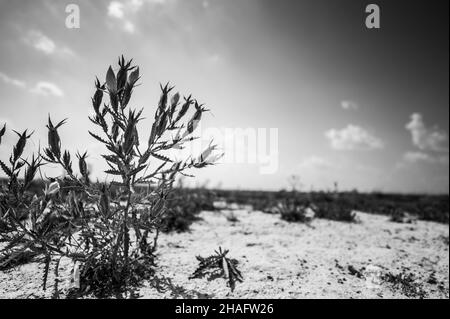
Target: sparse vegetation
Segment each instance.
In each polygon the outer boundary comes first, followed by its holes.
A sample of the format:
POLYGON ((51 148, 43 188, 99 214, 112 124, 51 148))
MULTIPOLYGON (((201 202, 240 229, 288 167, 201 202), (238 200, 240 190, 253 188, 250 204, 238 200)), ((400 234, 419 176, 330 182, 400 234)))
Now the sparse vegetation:
POLYGON ((286 200, 279 203, 278 207, 281 215, 281 219, 290 222, 298 222, 310 224, 315 217, 315 213, 313 209, 304 203, 297 200, 286 200))
POLYGON ((204 278, 202 277, 208 276, 208 280, 212 280, 220 278, 223 278, 227 280, 227 284, 233 292, 237 282, 243 282, 243 278, 241 272, 237 268, 239 262, 235 259, 229 259, 226 255, 230 252, 227 250, 223 251, 220 246, 218 251, 215 251, 215 255, 210 256, 205 258, 200 256, 196 257, 199 262, 199 266, 198 267, 190 278, 191 279, 204 278))
POLYGON ((330 201, 329 200, 315 204, 318 208, 317 217, 320 218, 352 223, 357 222, 357 216, 355 210, 355 206, 348 202, 344 199, 336 198, 330 201))
MULTIPOLYGON (((181 161, 174 161, 166 155, 169 150, 182 147, 194 139, 194 132, 206 109, 190 96, 181 101, 179 93, 170 96, 173 89, 168 84, 160 87, 162 91, 147 144, 143 143, 137 126, 142 120, 142 110, 132 110, 128 104, 140 78, 139 68, 121 56, 117 73, 109 66, 105 83, 96 80, 96 89, 92 102, 94 114, 89 119, 99 130, 89 132, 94 139, 106 148, 108 152, 102 156, 109 168, 105 173, 113 177, 113 182, 104 184, 92 183, 89 177, 87 153, 77 155, 78 175, 73 164, 73 154, 68 150, 63 150, 59 132, 67 120, 62 120, 56 124, 48 118, 48 146, 40 153, 27 160, 22 156, 30 134, 26 131, 17 134, 19 138, 9 160, 9 165, 0 162, 1 168, 8 177, 0 192, 0 213, 1 241, 8 243, 2 250, 2 268, 12 267, 31 258, 39 257, 44 264, 43 285, 45 290, 52 261, 67 257, 75 263, 74 274, 78 292, 104 296, 123 291, 128 287, 138 285, 140 281, 152 274, 154 254, 167 207, 166 203, 175 177, 188 169, 201 168, 213 164, 218 157, 214 154, 215 146, 211 144, 199 157, 181 161), (45 164, 59 165, 65 172, 65 177, 51 178, 44 191, 31 192, 30 188, 38 169, 45 164), (137 192, 135 188, 147 183, 149 191, 146 195, 137 192), (193 115, 186 121, 187 114, 193 106, 193 115), (105 95, 110 99, 108 104, 103 102, 105 95)), ((6 133, 5 125, 0 132, 1 138, 6 133)))
POLYGON ((427 296, 426 292, 422 289, 422 284, 418 282, 414 274, 410 273, 400 272, 402 273, 396 274, 388 273, 383 276, 383 280, 391 285, 393 289, 397 289, 401 291, 406 297, 413 298, 418 298, 422 299, 427 296))
MULTIPOLYGON (((48 142, 45 148, 29 156, 24 156, 26 147, 32 135, 29 131, 14 132, 18 139, 7 161, 0 161, 0 169, 8 176, 0 184, 0 270, 8 270, 33 261, 43 263, 42 286, 46 290, 52 269, 57 279, 59 264, 62 258, 72 259, 74 288, 67 296, 74 297, 89 294, 102 298, 123 293, 139 286, 143 280, 154 278, 156 252, 160 233, 186 232, 202 211, 214 211, 214 200, 222 200, 226 204, 251 205, 254 209, 278 215, 285 221, 310 224, 314 218, 353 223, 358 221, 356 211, 388 215, 393 222, 412 223, 417 219, 449 223, 448 196, 389 195, 374 193, 338 192, 337 182, 334 192, 319 192, 301 193, 299 179, 291 178, 292 191, 263 192, 192 189, 173 186, 176 176, 187 176, 187 170, 212 165, 220 156, 215 155, 216 147, 211 144, 200 156, 182 161, 175 160, 168 155, 169 150, 178 149, 195 139, 194 132, 206 109, 190 96, 182 99, 169 85, 161 86, 161 95, 148 138, 144 144, 138 128, 143 118, 143 110, 133 110, 129 106, 132 94, 140 79, 139 69, 121 57, 117 73, 110 66, 104 84, 97 79, 92 100, 93 114, 89 119, 97 129, 89 132, 92 138, 106 149, 102 156, 108 168, 105 172, 111 181, 107 183, 93 182, 88 166, 89 156, 86 152, 76 154, 64 148, 59 134, 68 120, 54 121, 48 117, 48 142), (43 179, 40 171, 45 164, 63 168, 64 175, 43 179)), ((229 251, 220 249, 213 255, 205 258, 198 255, 199 266, 189 279, 205 278, 209 280, 224 278, 232 292, 243 279, 237 259, 227 258, 229 251)), ((404 272, 396 275, 389 272, 382 279, 393 289, 408 297, 423 298, 427 295, 413 274, 404 272)), ((358 269, 351 265, 345 268, 335 263, 341 274, 364 279, 365 268, 358 269)), ((239 233, 239 218, 232 212, 225 215, 235 233, 239 233)), ((0 130, 0 144, 8 129, 5 124, 0 130)), ((254 229, 244 229, 243 236, 253 236, 254 229)), ((436 286, 437 280, 433 274, 427 282, 436 286)), ((437 238, 448 246, 448 235, 437 238)), ((248 242, 245 247, 258 247, 259 243, 248 242)), ((291 226, 280 222, 274 223, 287 228, 291 226)), ((418 241, 416 237, 410 235, 410 242, 418 241)), ((249 225, 242 214, 242 224, 249 225)), ((343 285, 345 277, 338 282, 343 285)), ((349 251, 355 248, 348 244, 349 251)), ((54 296, 59 296, 57 287, 54 296)))
POLYGON ((390 219, 392 222, 401 223, 411 224, 416 222, 417 221, 417 217, 415 216, 413 216, 407 212, 397 209, 393 209, 390 219))
POLYGON ((184 232, 189 230, 192 223, 200 219, 198 216, 202 211, 214 211, 215 209, 213 205, 214 197, 214 193, 205 189, 197 190, 192 190, 181 187, 178 187, 172 191, 167 200, 167 210, 162 222, 162 230, 167 233, 172 232, 184 232))
POLYGON ((351 221, 353 220, 354 211, 358 211, 376 214, 391 216, 393 211, 406 211, 412 216, 417 216, 418 220, 434 221, 442 223, 449 223, 449 195, 412 195, 369 193, 347 192, 336 193, 322 192, 312 192, 306 193, 300 192, 280 191, 276 192, 262 191, 238 191, 216 190, 217 197, 222 199, 230 203, 235 203, 243 205, 251 205, 254 210, 268 212, 278 212, 276 208, 279 202, 288 199, 296 198, 300 197, 304 202, 312 204, 316 206, 317 218, 336 220, 351 221))
POLYGON ((227 221, 229 221, 231 223, 237 223, 241 221, 239 219, 233 211, 232 211, 226 215, 227 221))

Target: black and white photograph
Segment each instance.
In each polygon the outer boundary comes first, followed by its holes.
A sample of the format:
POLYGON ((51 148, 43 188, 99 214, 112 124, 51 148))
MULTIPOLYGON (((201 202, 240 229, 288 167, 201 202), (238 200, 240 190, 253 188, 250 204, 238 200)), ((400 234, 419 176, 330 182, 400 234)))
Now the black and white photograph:
POLYGON ((206 317, 216 314, 271 314, 281 310, 270 300, 365 299, 449 299, 449 1, 355 0, 0 0, 0 299, 107 299, 180 300, 170 311, 180 319, 187 315, 206 317), (224 303, 214 308, 207 300, 247 300, 244 306, 224 303))

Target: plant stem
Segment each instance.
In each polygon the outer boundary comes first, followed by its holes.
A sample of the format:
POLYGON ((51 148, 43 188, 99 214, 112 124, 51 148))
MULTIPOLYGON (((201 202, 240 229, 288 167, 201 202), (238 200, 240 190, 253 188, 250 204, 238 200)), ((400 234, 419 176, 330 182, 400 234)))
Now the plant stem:
POLYGON ((123 221, 123 232, 124 240, 123 244, 125 260, 125 265, 127 266, 128 265, 129 243, 129 228, 127 224, 128 222, 128 216, 131 204, 131 186, 129 183, 127 186, 127 200, 126 207, 124 212, 123 221))

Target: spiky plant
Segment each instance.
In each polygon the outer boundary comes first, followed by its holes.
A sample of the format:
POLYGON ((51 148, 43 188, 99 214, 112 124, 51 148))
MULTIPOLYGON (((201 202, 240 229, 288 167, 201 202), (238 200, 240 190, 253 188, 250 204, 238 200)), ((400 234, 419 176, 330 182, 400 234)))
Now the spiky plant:
POLYGON ((222 277, 227 280, 227 284, 233 292, 237 282, 243 282, 243 277, 241 273, 237 268, 239 262, 235 259, 229 259, 227 256, 229 252, 228 250, 223 250, 219 246, 219 250, 214 252, 216 254, 205 258, 200 256, 196 257, 199 262, 199 266, 198 267, 193 274, 189 279, 195 279, 202 278, 208 275, 210 279, 214 279, 222 277))
MULTIPOLYGON (((42 159, 38 156, 32 155, 31 160, 24 158, 23 155, 26 145, 32 134, 28 134, 27 130, 22 133, 15 132, 18 136, 18 140, 12 150, 8 165, 0 160, 0 167, 7 177, 7 182, 0 186, 0 241, 8 243, 3 249, 4 253, 0 255, 0 269, 6 269, 30 260, 38 254, 34 251, 32 251, 28 245, 18 245, 26 241, 24 232, 17 230, 17 225, 22 225, 28 217, 31 211, 35 208, 38 203, 37 197, 30 190, 36 174, 38 170, 42 165, 42 159)), ((0 131, 0 145, 2 139, 6 132, 6 123, 0 131)))
POLYGON ((67 176, 55 179, 39 201, 36 209, 30 212, 32 222, 26 225, 17 220, 12 220, 14 233, 23 238, 18 244, 31 246, 45 257, 44 288, 51 260, 69 256, 76 264, 75 278, 80 292, 90 292, 102 296, 119 291, 131 285, 136 285, 151 272, 158 236, 165 210, 166 199, 176 176, 191 168, 202 168, 212 164, 220 157, 214 153, 216 148, 212 143, 198 158, 189 158, 183 161, 174 161, 166 153, 175 148, 183 148, 185 144, 195 139, 193 135, 206 109, 190 96, 181 101, 179 93, 172 95, 173 87, 161 86, 162 91, 147 143, 143 143, 138 131, 138 125, 143 119, 143 110, 130 109, 129 104, 133 92, 140 78, 140 70, 121 56, 117 73, 109 66, 104 84, 96 80, 96 90, 92 99, 93 115, 89 119, 99 129, 95 132, 89 131, 90 135, 108 150, 102 156, 109 168, 105 173, 113 177, 113 182, 102 184, 92 183, 89 178, 87 153, 77 154, 78 174, 74 170, 71 151, 63 150, 59 132, 67 120, 63 120, 55 124, 48 118, 48 147, 44 149, 42 157, 47 163, 61 166, 67 176), (146 195, 135 192, 136 186, 147 184, 149 191, 146 195), (51 225, 42 233, 37 230, 50 221, 51 225), (193 115, 187 119, 189 111, 193 108, 193 115), (105 96, 110 101, 104 102, 105 96))
MULTIPOLYGON (((22 133, 15 132, 19 137, 10 155, 8 165, 0 160, 0 168, 6 175, 8 179, 6 185, 1 185, 0 196, 0 221, 4 227, 9 228, 8 221, 9 217, 20 220, 28 215, 29 205, 33 202, 33 197, 29 190, 35 177, 37 171, 43 164, 39 156, 32 155, 31 161, 22 156, 28 141, 32 134, 28 134, 27 130, 22 133)), ((6 131, 6 123, 0 133, 0 142, 6 131)))
POLYGON ((296 199, 291 200, 285 200, 280 202, 278 206, 280 214, 282 219, 289 222, 299 222, 303 223, 310 224, 315 217, 315 213, 313 209, 308 205, 303 202, 296 199))

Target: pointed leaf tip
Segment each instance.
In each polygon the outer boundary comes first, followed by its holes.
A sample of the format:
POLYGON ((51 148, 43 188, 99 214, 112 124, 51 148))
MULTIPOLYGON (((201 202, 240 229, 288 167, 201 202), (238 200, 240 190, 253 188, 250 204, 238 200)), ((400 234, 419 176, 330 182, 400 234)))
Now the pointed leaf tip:
POLYGON ((111 66, 110 66, 107 72, 106 78, 106 82, 109 89, 110 90, 114 92, 117 90, 117 82, 115 74, 111 66))

